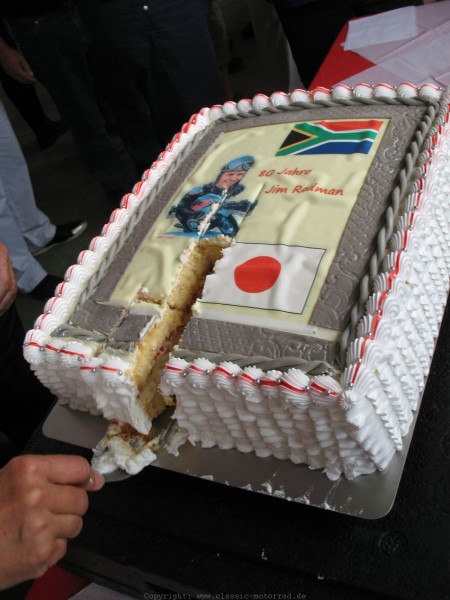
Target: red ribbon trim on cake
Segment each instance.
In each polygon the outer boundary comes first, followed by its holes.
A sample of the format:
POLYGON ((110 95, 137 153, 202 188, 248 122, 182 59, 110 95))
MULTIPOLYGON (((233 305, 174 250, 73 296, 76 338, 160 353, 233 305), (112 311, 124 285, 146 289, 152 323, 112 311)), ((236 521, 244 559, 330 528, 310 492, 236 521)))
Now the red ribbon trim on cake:
POLYGON ((242 378, 247 380, 252 383, 255 383, 256 380, 253 378, 247 373, 244 372, 239 375, 242 378))
MULTIPOLYGON (((276 387, 280 385, 294 392, 302 394, 308 393, 308 389, 300 389, 283 380, 278 381, 267 378, 265 379, 256 379, 246 372, 242 372, 238 376, 254 385, 258 384, 263 386, 276 387)), ((330 396, 337 396, 338 392, 328 389, 314 381, 307 385, 314 390, 322 394, 330 396)), ((210 375, 211 373, 191 363, 188 368, 198 373, 210 375)), ((185 369, 167 364, 163 369, 178 373, 184 372, 185 369)), ((220 366, 216 366, 213 371, 221 373, 228 377, 232 375, 231 372, 220 366)))
POLYGON ((58 352, 58 348, 55 347, 50 345, 51 344, 47 344, 46 343, 45 348, 51 351, 53 351, 58 352))
POLYGON ((64 349, 62 349, 58 351, 62 354, 64 354, 72 356, 77 356, 82 358, 86 358, 86 355, 72 351, 64 349))
POLYGON ((279 383, 280 382, 269 379, 262 379, 261 381, 261 385, 267 386, 270 387, 275 387, 279 385, 279 383))
POLYGON ((229 377, 230 375, 231 377, 232 373, 224 368, 220 366, 216 366, 214 370, 224 374, 229 377))
POLYGON ((25 346, 31 346, 39 348, 40 349, 45 347, 43 346, 42 346, 36 342, 32 341, 26 343, 25 346))
POLYGON ((48 313, 52 313, 51 312, 54 307, 55 302, 60 298, 56 297, 52 297, 52 298, 48 300, 49 307, 47 311, 48 313))
POLYGON ((316 381, 312 381, 310 385, 311 388, 323 394, 326 394, 331 396, 335 396, 338 394, 334 391, 328 389, 323 386, 319 385, 316 381))
POLYGON ((167 370, 175 372, 183 372, 184 370, 184 369, 170 365, 166 365, 164 368, 164 370, 167 370))
POLYGON ((201 374, 210 374, 211 372, 210 370, 208 373, 208 371, 197 366, 193 364, 192 363, 189 367, 189 369, 201 374))
MULTIPOLYGON (((394 269, 389 273, 387 283, 388 289, 381 294, 378 304, 378 309, 373 318, 371 330, 368 335, 364 339, 361 348, 360 355, 360 359, 364 358, 368 343, 374 339, 383 313, 383 307, 390 290, 392 289, 393 283, 399 272, 400 268, 401 251, 399 251, 396 257, 394 269)), ((353 386, 360 368, 360 363, 356 363, 352 378, 351 379, 351 383, 353 386)))
POLYGON ((281 380, 280 385, 281 386, 286 388, 292 391, 302 394, 307 394, 309 390, 305 389, 301 389, 294 386, 290 384, 284 380, 281 380))

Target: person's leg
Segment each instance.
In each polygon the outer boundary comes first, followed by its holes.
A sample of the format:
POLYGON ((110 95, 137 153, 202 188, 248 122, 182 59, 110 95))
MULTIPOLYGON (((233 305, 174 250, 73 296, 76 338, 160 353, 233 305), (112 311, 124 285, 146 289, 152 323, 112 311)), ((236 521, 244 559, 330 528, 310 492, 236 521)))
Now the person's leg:
POLYGON ((79 2, 81 17, 90 36, 89 47, 89 56, 96 82, 107 97, 107 101, 113 113, 116 127, 129 153, 140 172, 149 167, 161 151, 167 141, 160 138, 158 125, 163 115, 155 113, 153 95, 155 91, 153 85, 149 84, 151 60, 150 41, 147 24, 142 18, 142 5, 138 10, 126 0, 112 0, 105 3, 79 2))
POLYGON ((24 337, 24 330, 14 304, 7 311, 0 316, 0 338, 3 342, 0 346, 0 384, 1 396, 0 429, 19 450, 24 447, 28 439, 38 425, 46 416, 54 402, 55 398, 37 379, 24 358, 22 346, 24 337))
POLYGON ((262 61, 263 66, 271 74, 271 79, 277 83, 283 91, 287 91, 302 86, 292 54, 282 26, 273 4, 266 2, 260 2, 260 0, 243 0, 247 8, 253 28, 255 39, 262 61))
POLYGON ((199 111, 202 107, 222 103, 226 100, 222 84, 217 60, 208 25, 206 0, 167 0, 163 2, 148 3, 148 9, 144 12, 158 55, 162 60, 180 99, 181 107, 187 116, 199 111))
POLYGON ((11 211, 0 182, 0 239, 7 247, 9 251, 19 291, 26 294, 32 291, 48 275, 39 262, 34 258, 25 242, 21 232, 11 211))
POLYGON ((217 58, 223 86, 227 99, 232 100, 235 94, 230 77, 229 64, 231 59, 230 42, 224 17, 218 0, 208 0, 208 20, 209 28, 215 51, 217 58))
POLYGON ((109 193, 126 193, 134 182, 135 176, 131 173, 116 144, 107 134, 105 124, 96 100, 94 88, 86 57, 86 38, 78 14, 74 9, 47 14, 43 19, 18 20, 10 19, 10 24, 19 47, 26 57, 38 80, 46 87, 63 119, 71 131, 86 167, 98 178, 109 193))
POLYGON ((32 130, 35 133, 45 126, 47 119, 35 89, 34 85, 29 85, 21 83, 17 81, 8 75, 2 70, 0 70, 0 79, 6 95, 19 112, 27 124, 32 130))
MULTIPOLYGON (((35 86, 18 82, 4 71, 0 68, 0 80, 6 95, 35 135, 39 145, 42 149, 50 147, 62 135, 67 131, 66 126, 60 121, 51 120, 46 114, 43 108, 35 86)), ((7 27, 3 19, 0 19, 0 35, 10 47, 16 48, 15 40, 11 36, 7 27)))
POLYGON ((39 210, 36 204, 27 166, 21 150, 3 106, 0 101, 0 216, 2 220, 2 231, 6 230, 5 222, 9 223, 7 228, 9 237, 16 236, 15 230, 20 231, 21 245, 26 246, 32 251, 44 246, 54 237, 56 229, 47 216, 39 210), (12 226, 11 219, 15 221, 15 227, 12 226))

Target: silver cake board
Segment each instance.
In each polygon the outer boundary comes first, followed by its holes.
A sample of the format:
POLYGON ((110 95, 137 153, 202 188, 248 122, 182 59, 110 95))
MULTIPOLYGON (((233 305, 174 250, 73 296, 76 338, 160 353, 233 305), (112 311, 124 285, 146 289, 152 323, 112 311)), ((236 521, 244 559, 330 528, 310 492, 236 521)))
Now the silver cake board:
MULTIPOLYGON (((305 465, 297 465, 288 460, 279 460, 272 457, 259 459, 254 453, 244 454, 236 450, 204 449, 187 442, 178 449, 178 457, 168 453, 163 444, 157 453, 157 460, 146 468, 160 468, 209 480, 253 492, 265 494, 288 501, 301 503, 319 508, 366 519, 377 519, 386 515, 393 506, 400 482, 419 410, 417 409, 408 435, 403 438, 403 449, 397 452, 386 471, 361 476, 351 481, 342 476, 333 482, 321 470, 311 470, 305 465)), ((104 418, 56 404, 46 420, 43 427, 43 434, 49 438, 91 450, 103 436, 108 425, 104 418)), ((175 425, 168 415, 162 415, 155 424, 162 431, 175 425)))

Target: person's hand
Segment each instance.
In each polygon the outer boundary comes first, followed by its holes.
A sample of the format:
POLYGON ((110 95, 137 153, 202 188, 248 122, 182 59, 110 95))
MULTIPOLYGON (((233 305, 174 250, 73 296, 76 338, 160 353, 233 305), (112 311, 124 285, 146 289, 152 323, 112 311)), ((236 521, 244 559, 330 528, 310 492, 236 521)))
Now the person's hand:
POLYGON ((0 471, 0 590, 13 586, 26 580, 42 576, 47 569, 63 557, 66 551, 67 540, 76 537, 82 529, 82 517, 88 509, 88 499, 87 492, 99 490, 104 484, 103 477, 91 468, 87 460, 79 456, 61 455, 27 455, 14 458, 0 471))
POLYGON ((0 62, 1 66, 6 73, 13 78, 22 83, 28 84, 32 84, 36 83, 36 79, 30 66, 24 56, 18 51, 10 46, 0 37, 0 62))
POLYGON ((0 243, 0 315, 7 310, 12 303, 17 293, 17 286, 9 254, 6 246, 0 243))

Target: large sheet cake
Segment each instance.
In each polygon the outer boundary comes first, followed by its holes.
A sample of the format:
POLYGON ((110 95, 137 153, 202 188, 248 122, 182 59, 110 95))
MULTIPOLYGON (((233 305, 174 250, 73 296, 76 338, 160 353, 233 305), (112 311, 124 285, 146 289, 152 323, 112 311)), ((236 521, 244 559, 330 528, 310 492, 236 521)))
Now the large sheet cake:
POLYGON ((364 85, 273 94, 202 110, 185 125, 122 203, 66 276, 25 340, 25 355, 39 379, 70 407, 99 414, 115 423, 95 454, 98 467, 106 471, 117 465, 133 473, 153 459, 159 441, 149 434, 154 417, 175 400, 180 438, 199 444, 281 458, 323 469, 331 479, 343 474, 349 478, 386 468, 408 431, 430 364, 447 294, 450 263, 448 221, 448 96, 434 86, 403 84, 397 88, 364 85))

